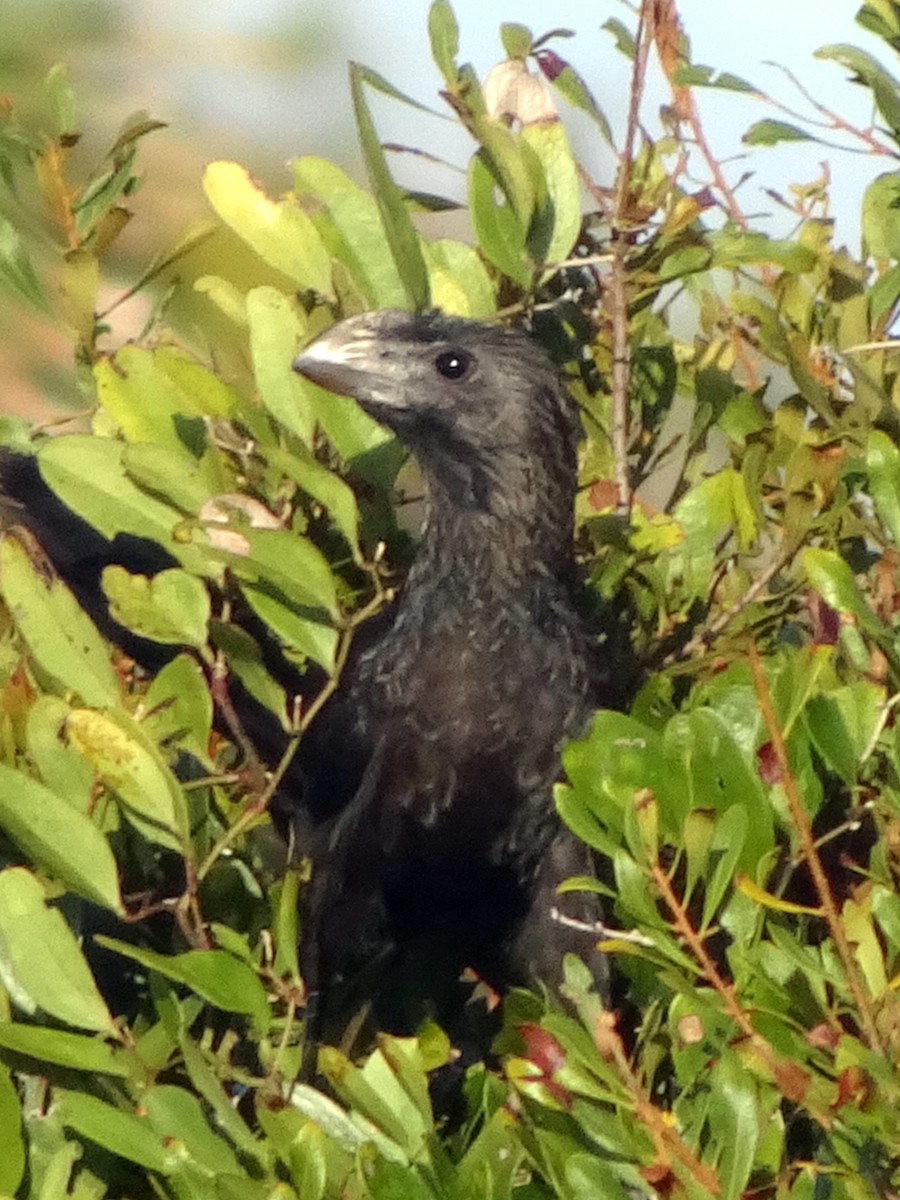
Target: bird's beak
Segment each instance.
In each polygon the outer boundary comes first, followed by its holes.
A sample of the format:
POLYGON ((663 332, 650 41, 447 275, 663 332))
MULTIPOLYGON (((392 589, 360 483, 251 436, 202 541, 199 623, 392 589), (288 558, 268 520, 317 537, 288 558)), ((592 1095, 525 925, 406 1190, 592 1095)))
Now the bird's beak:
POLYGON ((327 390, 361 399, 370 389, 378 370, 380 356, 375 325, 371 313, 339 322, 304 349, 292 364, 295 371, 327 390))

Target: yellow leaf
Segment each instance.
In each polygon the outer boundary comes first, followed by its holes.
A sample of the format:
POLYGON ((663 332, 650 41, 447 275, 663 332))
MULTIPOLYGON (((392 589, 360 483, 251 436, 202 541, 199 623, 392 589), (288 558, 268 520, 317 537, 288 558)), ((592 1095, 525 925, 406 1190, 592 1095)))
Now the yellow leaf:
POLYGON ((821 908, 802 905, 785 900, 770 893, 758 885, 746 874, 740 873, 736 876, 736 886, 742 893, 755 902, 767 908, 777 911, 796 914, 820 915, 821 908))

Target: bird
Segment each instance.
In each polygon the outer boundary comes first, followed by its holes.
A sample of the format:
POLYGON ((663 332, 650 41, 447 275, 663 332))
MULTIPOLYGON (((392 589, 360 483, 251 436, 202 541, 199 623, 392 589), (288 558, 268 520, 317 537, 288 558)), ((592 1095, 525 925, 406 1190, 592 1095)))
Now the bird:
MULTIPOLYGON (((367 1029, 411 1034, 429 1017, 465 1037, 472 975, 496 995, 520 985, 558 990, 566 951, 587 960, 601 996, 609 993, 608 962, 594 947, 603 909, 594 891, 558 892, 566 878, 594 874, 595 858, 558 817, 552 797, 564 744, 585 732, 594 711, 613 694, 609 663, 579 611, 573 536, 580 424, 576 403, 543 348, 521 329, 442 313, 384 310, 343 319, 306 347, 294 361, 295 370, 328 391, 352 397, 400 440, 417 460, 426 485, 426 516, 414 560, 396 601, 355 631, 337 687, 305 734, 271 804, 272 819, 294 857, 309 860, 312 875, 301 894, 300 962, 307 994, 307 1062, 319 1040, 341 1040, 363 1012, 367 1029)), ((0 454, 0 505, 7 521, 27 528, 105 634, 151 672, 178 650, 137 637, 111 617, 100 582, 104 566, 117 561, 131 571, 151 574, 174 564, 165 550, 147 538, 104 538, 60 501, 41 477, 36 458, 6 450, 0 454)), ((236 687, 232 704, 264 762, 278 763, 288 743, 282 726, 236 687)), ((321 684, 317 671, 298 673, 256 625, 270 667, 292 692, 321 684)))
POLYGON ((313 868, 301 906, 301 966, 319 1033, 338 1026, 359 1002, 377 1027, 407 1034, 428 1017, 451 1024, 466 971, 500 996, 514 986, 558 988, 568 950, 589 962, 599 994, 608 994, 608 963, 595 948, 601 901, 593 890, 558 892, 566 878, 593 874, 592 854, 562 822, 552 801, 563 745, 584 733, 603 696, 604 671, 595 638, 577 609, 574 527, 579 421, 576 403, 543 349, 521 329, 442 313, 383 310, 344 318, 306 347, 292 364, 298 373, 332 393, 347 395, 397 436, 418 462, 426 489, 426 514, 415 558, 396 601, 352 647, 338 686, 302 740, 295 767, 275 806, 276 825, 313 868))

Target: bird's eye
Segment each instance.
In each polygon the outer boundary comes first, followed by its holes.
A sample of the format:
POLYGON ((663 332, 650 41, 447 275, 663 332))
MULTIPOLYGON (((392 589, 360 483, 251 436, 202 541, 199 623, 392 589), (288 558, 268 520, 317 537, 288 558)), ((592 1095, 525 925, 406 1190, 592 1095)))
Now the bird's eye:
POLYGON ((472 356, 464 350, 456 349, 442 352, 435 358, 435 366, 439 374, 448 380, 455 381, 461 379, 467 374, 472 362, 472 356))

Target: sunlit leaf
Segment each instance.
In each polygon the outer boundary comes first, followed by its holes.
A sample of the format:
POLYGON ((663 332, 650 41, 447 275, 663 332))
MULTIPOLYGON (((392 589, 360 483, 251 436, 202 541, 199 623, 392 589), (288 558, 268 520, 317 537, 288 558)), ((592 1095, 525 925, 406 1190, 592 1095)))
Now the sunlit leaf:
POLYGON ((417 234, 405 205, 401 191, 391 176, 365 96, 364 88, 366 84, 372 85, 372 73, 354 62, 350 69, 351 91, 359 135, 369 175, 378 203, 385 232, 397 270, 403 282, 409 307, 419 309, 427 307, 429 300, 428 277, 417 234))
POLYGON ((99 705, 118 703, 119 686, 110 662, 109 652, 93 624, 62 581, 39 569, 31 559, 24 543, 13 536, 5 536, 0 544, 0 590, 39 669, 60 690, 72 690, 88 703, 99 705))
POLYGON ((268 1028, 270 1017, 265 992, 255 971, 224 950, 192 950, 176 955, 164 955, 111 937, 97 937, 99 943, 179 983, 185 984, 205 1000, 227 1012, 240 1012, 252 1018, 257 1029, 262 1032, 268 1028))
POLYGON ((255 183, 244 168, 235 162, 221 161, 209 164, 204 174, 203 184, 207 197, 219 216, 271 266, 282 272, 302 288, 309 289, 327 297, 333 297, 330 258, 309 216, 290 200, 274 201, 255 183))
POLYGON ((434 0, 429 9, 428 18, 428 28, 433 60, 447 83, 456 79, 456 67, 455 60, 459 50, 459 29, 451 6, 448 0, 434 0))
POLYGON ((203 646, 207 639, 207 629, 210 613, 210 598, 205 586, 196 577, 176 568, 162 571, 153 576, 132 574, 120 566, 112 565, 103 570, 102 587, 110 603, 110 612, 118 622, 139 635, 161 643, 203 646))
POLYGON ((298 375, 292 369, 292 363, 298 351, 304 331, 303 324, 289 299, 276 289, 266 286, 251 289, 246 298, 247 317, 250 329, 250 345, 255 376, 263 403, 278 421, 308 445, 312 443, 315 419, 298 375))
POLYGON ((44 889, 32 873, 19 867, 0 871, 0 978, 20 1007, 35 1005, 53 1017, 74 1027, 112 1033, 112 1020, 74 935, 59 910, 48 904, 44 889))
POLYGON ((375 196, 356 184, 339 166, 320 158, 305 155, 294 163, 295 188, 301 196, 311 193, 324 208, 325 221, 318 213, 312 217, 332 254, 347 266, 372 307, 406 307, 408 296, 389 242, 375 196))
POLYGON ((136 722, 122 712, 74 709, 66 721, 66 732, 73 745, 93 767, 121 804, 126 815, 147 839, 181 852, 188 841, 188 819, 183 793, 158 750, 136 722))
POLYGON ((782 142, 815 141, 819 140, 803 129, 793 124, 769 118, 755 122, 744 134, 742 140, 747 145, 774 145, 782 142))
POLYGON ((77 893, 116 912, 122 912, 116 863, 107 840, 90 818, 76 808, 67 800, 26 775, 0 763, 0 825, 35 862, 77 893))
POLYGON ((12 1196, 18 1189, 24 1174, 26 1161, 25 1148, 22 1133, 22 1119, 18 1092, 10 1071, 4 1066, 0 1064, 0 1143, 4 1148, 4 1153, 0 1160, 0 1192, 12 1196))

